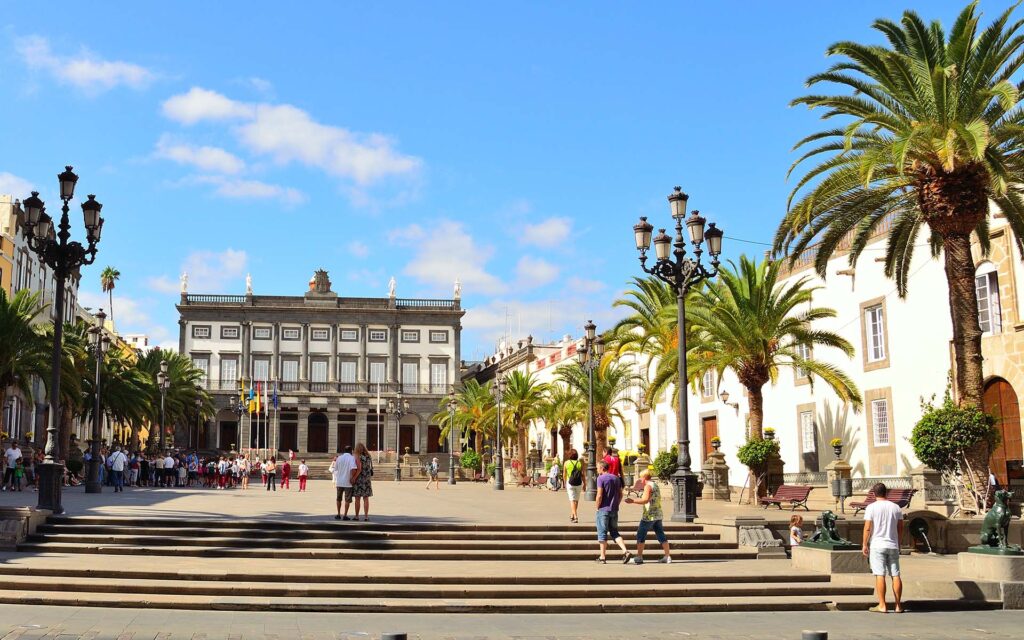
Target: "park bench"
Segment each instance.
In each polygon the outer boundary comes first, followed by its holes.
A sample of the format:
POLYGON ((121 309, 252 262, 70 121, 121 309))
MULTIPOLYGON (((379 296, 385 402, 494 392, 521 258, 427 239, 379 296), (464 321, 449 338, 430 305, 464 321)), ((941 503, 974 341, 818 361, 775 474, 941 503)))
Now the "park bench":
MULTIPOLYGON (((916 490, 912 489, 894 489, 887 490, 887 499, 904 509, 908 506, 916 490)), ((864 501, 856 502, 852 502, 848 505, 855 508, 855 515, 877 500, 874 491, 869 491, 864 501)))
POLYGON ((807 504, 808 499, 813 487, 809 486, 785 485, 785 484, 778 487, 773 496, 760 498, 760 504, 766 509, 771 505, 776 505, 781 511, 783 502, 788 502, 793 512, 797 507, 802 507, 809 512, 807 504))
POLYGON ((626 492, 626 497, 641 497, 643 493, 644 489, 644 482, 642 479, 638 479, 626 492))

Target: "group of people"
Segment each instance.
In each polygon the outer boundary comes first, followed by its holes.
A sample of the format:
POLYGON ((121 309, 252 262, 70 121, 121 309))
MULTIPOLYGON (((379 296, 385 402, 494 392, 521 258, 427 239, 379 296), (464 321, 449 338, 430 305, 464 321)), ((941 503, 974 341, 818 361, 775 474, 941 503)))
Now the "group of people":
POLYGON ((43 461, 43 454, 41 450, 37 451, 33 456, 26 457, 16 441, 12 441, 6 450, 0 463, 3 469, 3 483, 0 490, 5 491, 22 491, 25 486, 35 486, 35 463, 43 461))
POLYGON ((333 460, 329 469, 336 487, 336 503, 337 511, 335 519, 348 521, 353 519, 349 517, 350 506, 354 500, 354 520, 360 520, 360 508, 362 507, 363 521, 369 521, 369 498, 373 496, 372 481, 374 470, 372 457, 364 443, 360 442, 354 447, 346 445, 342 453, 333 460))

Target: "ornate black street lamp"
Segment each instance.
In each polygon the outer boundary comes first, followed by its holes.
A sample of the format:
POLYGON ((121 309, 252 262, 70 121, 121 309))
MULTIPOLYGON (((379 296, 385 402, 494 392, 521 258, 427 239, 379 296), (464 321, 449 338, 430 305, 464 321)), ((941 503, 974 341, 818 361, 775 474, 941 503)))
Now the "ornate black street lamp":
POLYGON ((492 388, 492 394, 495 398, 496 402, 497 421, 496 425, 495 444, 495 475, 494 490, 504 490, 502 446, 501 432, 502 430, 502 411, 501 404, 507 388, 507 382, 503 375, 499 375, 495 378, 495 383, 492 388))
POLYGON ((158 387, 160 392, 160 423, 158 439, 159 454, 164 456, 165 450, 165 399, 167 391, 170 386, 170 380, 168 372, 168 364, 166 360, 162 360, 160 364, 160 370, 157 376, 158 387))
POLYGON ((605 343, 602 337, 596 334, 596 325, 589 320, 584 327, 585 331, 583 344, 577 349, 577 356, 581 366, 588 375, 588 440, 586 448, 587 462, 587 487, 583 498, 588 501, 596 501, 597 486, 596 451, 595 421, 593 395, 594 373, 600 365, 605 349, 605 343))
POLYGON ((687 195, 677 186, 668 198, 675 223, 675 239, 665 233, 665 229, 659 229, 659 235, 653 238, 656 261, 651 268, 646 267, 647 253, 651 245, 653 227, 644 216, 634 227, 636 247, 640 253, 640 262, 643 271, 656 277, 671 286, 677 295, 678 347, 678 396, 679 400, 677 426, 679 445, 678 469, 672 477, 674 489, 672 521, 692 522, 696 519, 697 477, 691 470, 690 443, 688 412, 685 319, 685 298, 690 289, 701 282, 717 275, 722 244, 723 232, 712 222, 705 231, 706 220, 695 210, 686 218, 687 195), (701 262, 702 245, 706 239, 711 261, 711 271, 707 270, 701 262), (686 257, 686 241, 683 235, 684 218, 694 255, 693 259, 686 257))
POLYGON ((88 330, 93 338, 94 355, 96 362, 94 389, 94 407, 92 419, 92 439, 90 445, 90 461, 85 489, 85 493, 102 493, 102 485, 99 478, 100 463, 100 448, 102 419, 101 402, 101 369, 105 353, 109 349, 110 338, 104 334, 104 323, 106 315, 101 308, 95 316, 97 324, 88 330))
POLYGON ((70 242, 69 202, 73 197, 78 177, 69 165, 58 176, 63 213, 56 231, 51 217, 45 213, 45 204, 34 190, 22 204, 25 214, 25 230, 30 248, 39 256, 40 260, 53 270, 55 287, 54 298, 54 329, 51 378, 51 384, 49 389, 50 411, 45 448, 45 461, 36 467, 39 490, 38 507, 59 514, 64 512, 61 499, 64 469, 59 457, 67 453, 59 451, 57 428, 60 423, 60 387, 65 294, 65 284, 69 275, 84 266, 94 263, 104 221, 100 214, 102 206, 91 194, 82 205, 87 247, 76 241, 70 242))
POLYGON ((395 482, 401 482, 401 442, 400 433, 402 416, 409 412, 409 404, 407 400, 403 399, 401 389, 399 389, 395 399, 388 401, 386 411, 395 417, 396 427, 396 467, 395 482))
POLYGON ((448 485, 456 485, 455 470, 455 462, 454 447, 455 441, 454 437, 455 429, 455 415, 458 404, 456 400, 456 395, 454 389, 449 391, 447 407, 449 411, 449 470, 448 485))

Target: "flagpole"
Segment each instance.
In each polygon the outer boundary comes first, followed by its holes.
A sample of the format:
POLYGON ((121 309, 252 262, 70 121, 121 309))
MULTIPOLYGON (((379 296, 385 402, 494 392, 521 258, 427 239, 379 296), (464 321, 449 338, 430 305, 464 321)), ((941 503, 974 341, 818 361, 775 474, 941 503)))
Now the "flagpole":
POLYGON ((380 384, 378 381, 377 386, 376 411, 375 419, 378 438, 377 447, 377 463, 380 464, 380 457, 382 445, 381 441, 380 418, 380 384))

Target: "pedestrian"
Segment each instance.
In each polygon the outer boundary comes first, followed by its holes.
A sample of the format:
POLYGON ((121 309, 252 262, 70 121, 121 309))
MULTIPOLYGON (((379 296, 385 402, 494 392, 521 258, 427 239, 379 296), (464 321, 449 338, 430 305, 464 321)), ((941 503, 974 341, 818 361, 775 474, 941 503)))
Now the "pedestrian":
POLYGON ((336 501, 337 511, 335 520, 350 520, 348 513, 349 507, 353 497, 353 480, 359 475, 359 462, 352 454, 352 447, 347 445, 343 453, 334 460, 330 468, 336 487, 336 501), (344 502, 344 517, 342 513, 342 506, 344 502))
POLYGON ((271 457, 264 467, 266 474, 267 481, 266 482, 266 490, 270 491, 272 490, 276 492, 276 481, 277 469, 275 457, 271 457))
POLYGON ((871 489, 877 499, 865 509, 862 553, 869 558, 872 573, 875 577, 875 583, 878 605, 868 610, 873 612, 887 613, 886 596, 886 575, 891 576, 894 596, 896 613, 903 613, 902 599, 902 582, 899 563, 899 544, 903 531, 902 508, 887 499, 887 487, 882 483, 878 483, 871 489))
POLYGON ((114 492, 123 492, 124 480, 124 472, 127 465, 127 457, 121 450, 120 445, 115 445, 114 450, 109 457, 111 475, 113 483, 114 492))
POLYGON ((3 477, 3 490, 14 490, 14 473, 17 466, 17 461, 22 459, 23 455, 17 442, 13 440, 5 452, 5 461, 6 466, 3 477))
POLYGON ((369 521, 369 498, 373 496, 372 487, 373 465, 372 458, 364 443, 360 442, 356 445, 354 455, 359 465, 359 473, 353 482, 354 510, 354 519, 359 521, 360 505, 362 499, 364 521, 369 521))
POLYGON ((16 464, 14 476, 14 480, 15 486, 17 491, 21 492, 23 490, 22 485, 22 479, 24 475, 24 459, 19 459, 16 464))
POLYGON ((558 484, 560 479, 560 467, 558 459, 556 458, 551 461, 551 465, 548 471, 548 485, 550 490, 556 491, 560 488, 558 484))
POLYGON ((309 472, 309 468, 306 463, 305 459, 302 459, 299 466, 298 471, 299 487, 299 491, 302 492, 306 490, 306 484, 308 477, 309 472))
POLYGON ((609 465, 609 472, 619 477, 620 481, 624 483, 621 461, 613 446, 608 446, 605 450, 605 455, 604 459, 609 465))
POLYGON ((290 480, 291 466, 288 460, 285 460, 281 466, 281 488, 283 489, 290 490, 290 480))
POLYGON ((637 546, 635 564, 644 564, 643 556, 647 534, 653 530, 659 543, 661 544, 664 554, 658 563, 672 564, 670 544, 664 531, 663 522, 663 510, 659 485, 653 480, 651 471, 648 469, 641 472, 640 477, 644 484, 644 488, 640 497, 635 499, 626 497, 625 502, 631 504, 638 504, 643 506, 643 513, 637 528, 636 538, 637 546))
POLYGON ((239 471, 241 478, 241 485, 243 490, 248 488, 251 473, 250 462, 247 456, 243 455, 240 459, 239 464, 239 471))
POLYGON ((229 471, 229 465, 225 456, 221 456, 217 465, 218 479, 218 489, 225 490, 229 471))
POLYGON ((571 449, 565 462, 563 474, 565 478, 566 488, 570 505, 570 521, 578 524, 578 507, 582 491, 582 487, 585 480, 585 472, 577 450, 571 449))
POLYGON ((618 528, 618 511, 623 491, 622 482, 618 477, 610 472, 610 466, 607 460, 601 460, 598 464, 599 476, 597 480, 597 512, 595 518, 600 554, 596 561, 601 564, 606 564, 607 543, 610 538, 623 552, 622 560, 623 564, 628 563, 632 556, 626 547, 618 528))
POLYGON ((791 547, 799 546, 803 540, 803 519, 801 515, 797 514, 793 514, 790 519, 789 530, 790 543, 791 547))
POLYGON ((164 459, 164 477, 162 480, 165 486, 170 487, 173 483, 173 479, 175 476, 175 460, 171 455, 170 451, 168 451, 164 459))
POLYGON ((439 490, 439 482, 438 478, 439 474, 439 461, 437 457, 435 457, 427 464, 428 481, 425 488, 429 490, 431 482, 435 484, 435 489, 439 490))

